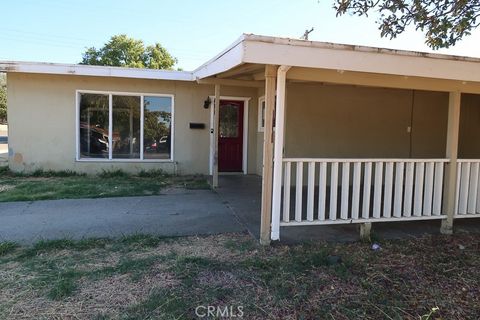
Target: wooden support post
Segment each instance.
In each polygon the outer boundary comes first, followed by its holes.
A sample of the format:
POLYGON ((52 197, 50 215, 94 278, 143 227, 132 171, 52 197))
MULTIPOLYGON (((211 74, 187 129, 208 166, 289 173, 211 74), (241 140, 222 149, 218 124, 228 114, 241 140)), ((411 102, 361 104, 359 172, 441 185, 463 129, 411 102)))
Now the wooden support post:
POLYGON ((360 239, 363 241, 367 241, 367 242, 371 241, 371 235, 372 223, 368 222, 366 223, 364 223, 360 224, 360 239))
MULTIPOLYGON (((263 147, 263 160, 262 183, 261 223, 260 230, 260 243, 267 246, 270 242, 270 235, 272 199, 273 167, 273 113, 274 113, 276 77, 277 67, 271 65, 267 65, 265 71, 265 115, 263 147)), ((260 109, 263 106, 259 105, 260 109)))
POLYGON ((279 240, 280 226, 281 197, 282 185, 283 152, 284 144, 285 109, 286 87, 286 75, 291 66, 279 66, 277 73, 277 87, 276 114, 276 124, 274 151, 274 166, 273 179, 272 202, 271 240, 279 240))
POLYGON ((446 157, 450 159, 450 162, 447 167, 445 179, 444 197, 443 204, 443 211, 447 214, 447 219, 442 220, 441 233, 446 234, 453 234, 453 221, 456 209, 455 207, 456 191, 457 162, 458 154, 458 144, 460 120, 461 98, 461 92, 450 92, 449 97, 448 125, 447 132, 446 157))
POLYGON ((215 86, 215 90, 214 113, 214 118, 213 131, 214 137, 213 141, 214 145, 214 149, 213 170, 213 180, 212 184, 213 188, 218 188, 219 185, 218 180, 218 152, 219 130, 219 126, 220 92, 220 85, 216 84, 215 86))

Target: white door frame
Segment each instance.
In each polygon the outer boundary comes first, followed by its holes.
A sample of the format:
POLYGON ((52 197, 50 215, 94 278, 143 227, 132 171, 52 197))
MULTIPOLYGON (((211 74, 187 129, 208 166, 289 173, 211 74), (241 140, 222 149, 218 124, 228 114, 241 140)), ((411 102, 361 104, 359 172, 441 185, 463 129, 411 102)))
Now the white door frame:
MULTIPOLYGON (((220 100, 244 101, 243 124, 243 136, 242 159, 242 171, 245 176, 248 172, 248 147, 249 111, 249 102, 252 98, 250 97, 220 96, 220 100)), ((210 104, 210 141, 209 164, 209 172, 211 176, 213 173, 213 164, 215 148, 214 147, 214 137, 213 133, 214 117, 215 96, 210 96, 211 103, 210 104)))

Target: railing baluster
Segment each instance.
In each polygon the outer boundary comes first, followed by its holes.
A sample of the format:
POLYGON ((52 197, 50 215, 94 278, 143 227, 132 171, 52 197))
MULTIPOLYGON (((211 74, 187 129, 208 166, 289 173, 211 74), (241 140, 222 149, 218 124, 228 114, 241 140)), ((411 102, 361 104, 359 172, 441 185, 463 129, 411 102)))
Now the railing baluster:
POLYGON ((288 222, 290 221, 290 205, 291 183, 291 162, 287 162, 285 163, 284 184, 284 189, 283 210, 283 221, 288 222))
POLYGON ((376 218, 380 218, 381 214, 382 191, 383 187, 383 162, 376 162, 375 167, 375 173, 374 194, 374 204, 373 217, 376 218))
POLYGON ((455 204, 455 214, 459 214, 459 199, 461 180, 461 175, 462 169, 463 167, 461 162, 458 162, 457 165, 457 178, 456 185, 455 204))
POLYGON ((344 219, 348 219, 349 199, 349 188, 350 182, 349 184, 350 170, 350 163, 346 162, 342 164, 342 171, 341 202, 341 218, 344 219))
MULTIPOLYGON (((477 186, 477 200, 475 213, 480 213, 480 186, 477 186)), ((479 176, 477 178, 480 184, 480 162, 479 164, 479 176)))
POLYGON ((395 188, 394 193, 395 191, 394 202, 394 214, 393 212, 394 217, 401 217, 402 215, 403 190, 404 174, 404 163, 402 162, 397 162, 396 164, 395 181, 395 188))
POLYGON ((441 215, 442 207, 442 202, 443 184, 444 168, 444 164, 443 162, 439 162, 435 164, 434 190, 433 203, 433 215, 441 215))
POLYGON ((432 162, 428 162, 426 166, 425 182, 424 197, 423 211, 423 215, 430 216, 432 215, 432 207, 433 195, 434 173, 434 163, 432 162))
POLYGON ((416 216, 421 216, 422 214, 423 195, 424 183, 424 178, 425 164, 422 162, 420 162, 416 164, 415 175, 415 187, 414 206, 414 210, 413 215, 416 216))
POLYGON ((326 198, 327 190, 326 186, 327 174, 327 162, 322 162, 320 163, 319 174, 319 189, 318 210, 318 219, 323 221, 324 219, 325 221, 326 202, 326 198))
POLYGON ((309 221, 313 221, 314 217, 314 202, 315 180, 315 162, 309 162, 308 167, 308 177, 307 208, 307 220, 309 221))
POLYGON ((337 204, 338 182, 338 162, 333 162, 331 165, 331 174, 330 195, 330 209, 329 216, 330 220, 336 220, 337 216, 337 204))
POLYGON ((296 188, 295 209, 295 221, 299 222, 302 221, 303 189, 303 162, 297 162, 296 173, 296 188))
POLYGON ((470 174, 471 165, 470 162, 467 162, 462 164, 461 182, 460 188, 459 199, 459 214, 466 214, 467 212, 468 196, 468 190, 470 174))
POLYGON ((479 164, 478 162, 476 163, 472 163, 471 167, 470 178, 468 201, 467 213, 471 214, 475 214, 476 212, 477 197, 478 189, 478 182, 479 168, 479 164))
POLYGON ((468 162, 463 164, 461 179, 460 195, 459 212, 461 214, 465 214, 467 213, 469 189, 470 181, 471 163, 468 162))
POLYGON ((385 175, 385 184, 384 199, 384 203, 383 216, 386 217, 391 217, 392 205, 393 180, 394 164, 393 162, 387 162, 386 166, 385 175))
POLYGON ((369 218, 370 214, 371 187, 372 173, 372 162, 367 162, 366 164, 365 162, 364 175, 363 197, 363 203, 362 218, 367 219, 369 218))
POLYGON ((360 197, 361 172, 361 162, 355 162, 354 165, 353 181, 352 196, 352 219, 358 219, 359 215, 360 197))
POLYGON ((413 194, 414 169, 414 163, 412 162, 408 162, 406 166, 405 188, 404 205, 404 209, 403 209, 405 218, 406 217, 410 217, 412 212, 413 194))

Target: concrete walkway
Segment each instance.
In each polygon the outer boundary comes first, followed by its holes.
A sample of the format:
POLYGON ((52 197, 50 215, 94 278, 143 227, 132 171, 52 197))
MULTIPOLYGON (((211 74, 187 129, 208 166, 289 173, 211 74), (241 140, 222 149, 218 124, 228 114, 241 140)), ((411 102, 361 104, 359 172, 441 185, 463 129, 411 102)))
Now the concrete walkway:
MULTIPOLYGON (((30 243, 40 239, 54 239, 65 238, 80 239, 86 237, 112 237, 140 233, 169 236, 200 235, 233 232, 244 232, 248 230, 254 237, 259 238, 260 222, 261 179, 257 176, 245 176, 220 176, 220 187, 216 191, 175 189, 167 190, 160 196, 107 198, 97 199, 60 200, 0 203, 0 241, 8 240, 23 243, 30 243)), ((348 225, 291 227, 282 227, 280 233, 281 243, 296 243, 304 241, 332 241, 336 242, 355 241, 359 239, 358 225, 348 225)), ((416 237, 425 234, 439 234, 440 221, 419 221, 413 222, 375 223, 373 227, 375 234, 381 239, 390 239, 416 237)), ((454 221, 456 232, 480 232, 480 219, 462 219, 454 221)))
POLYGON ((232 213, 217 194, 209 190, 194 190, 174 189, 166 194, 158 196, 91 199, 59 200, 0 203, 0 241, 8 240, 23 243, 29 243, 42 239, 56 239, 63 238, 80 239, 86 237, 116 237, 129 234, 144 233, 165 236, 174 236, 221 233, 226 232, 240 232, 245 230, 232 213))

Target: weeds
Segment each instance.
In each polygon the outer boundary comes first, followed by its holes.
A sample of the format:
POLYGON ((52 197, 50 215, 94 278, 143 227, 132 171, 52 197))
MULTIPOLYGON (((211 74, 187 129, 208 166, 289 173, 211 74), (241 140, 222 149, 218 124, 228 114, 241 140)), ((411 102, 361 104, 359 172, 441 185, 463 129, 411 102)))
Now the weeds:
POLYGON ((132 245, 149 248, 150 247, 155 247, 159 245, 161 243, 170 241, 174 239, 174 237, 167 237, 157 236, 146 234, 134 234, 132 235, 125 236, 120 239, 120 240, 123 244, 128 245, 132 245))
POLYGON ((9 177, 30 178, 52 178, 56 177, 60 178, 65 177, 85 177, 87 174, 68 170, 62 170, 58 171, 38 169, 32 172, 15 172, 10 170, 8 166, 0 167, 0 175, 9 177))
POLYGON ((116 169, 118 170, 102 170, 102 172, 98 174, 98 177, 101 178, 125 178, 129 176, 129 174, 124 171, 120 169, 116 169))
POLYGON ((0 318, 41 318, 40 314, 58 317, 57 310, 62 310, 62 314, 80 315, 90 319, 166 319, 195 318, 195 306, 244 306, 245 318, 278 319, 282 318, 297 319, 327 318, 336 319, 474 319, 478 316, 480 300, 475 284, 480 276, 480 239, 480 235, 431 236, 415 239, 382 242, 382 251, 372 251, 366 243, 333 244, 315 243, 292 246, 279 245, 261 249, 244 234, 186 238, 173 238, 168 241, 157 237, 138 234, 117 239, 98 239, 41 241, 31 247, 1 244, 6 252, 0 260, 0 318))
POLYGON ((143 178, 164 178, 170 176, 170 175, 160 169, 153 169, 151 170, 141 170, 137 175, 138 177, 143 178))
POLYGON ((105 248, 106 245, 112 241, 107 239, 101 238, 89 238, 87 239, 77 240, 67 239, 41 240, 35 243, 32 247, 26 248, 23 252, 20 257, 23 258, 35 256, 42 253, 47 253, 53 251, 69 249, 70 250, 87 250, 97 248, 105 248))
POLYGON ((3 256, 4 256, 14 251, 18 246, 19 245, 13 242, 0 242, 0 257, 3 256))
POLYGON ((8 166, 0 166, 0 176, 7 175, 10 171, 8 166))
POLYGON ((158 195, 166 187, 175 185, 191 189, 200 189, 209 188, 205 178, 200 176, 190 177, 174 177, 166 174, 161 170, 142 171, 137 175, 129 174, 122 170, 104 171, 96 175, 90 175, 69 171, 46 171, 38 170, 32 173, 20 173, 12 172, 5 168, 0 173, 2 180, 0 184, 0 202, 11 201, 29 201, 59 199, 96 198, 113 197, 158 195))
POLYGON ((77 287, 75 281, 80 278, 82 274, 73 270, 68 270, 68 271, 60 273, 58 277, 54 282, 53 286, 48 293, 48 297, 53 300, 60 300, 68 296, 72 295, 74 291, 77 287))
POLYGON ((145 300, 128 308, 126 312, 125 319, 132 320, 138 320, 155 318, 158 319, 181 319, 185 314, 188 311, 189 305, 188 301, 183 298, 176 295, 175 292, 167 289, 157 289, 145 300))

